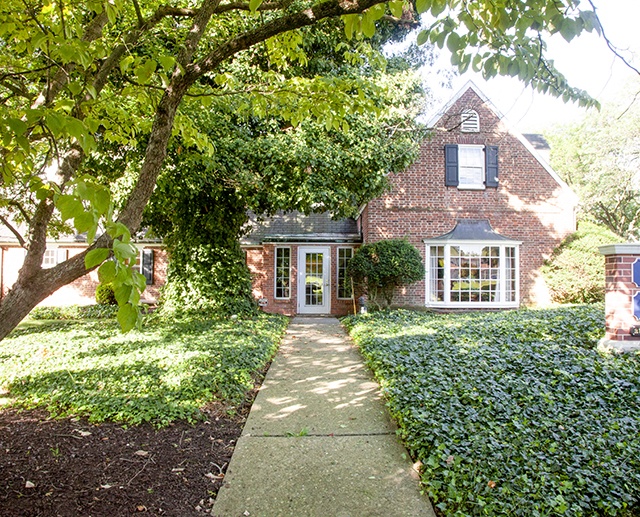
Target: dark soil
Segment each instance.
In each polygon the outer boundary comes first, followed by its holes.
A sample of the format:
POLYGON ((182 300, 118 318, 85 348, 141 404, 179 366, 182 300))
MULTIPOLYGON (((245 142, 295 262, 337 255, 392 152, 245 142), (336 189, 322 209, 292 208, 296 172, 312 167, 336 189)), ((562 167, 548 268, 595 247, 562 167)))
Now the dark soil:
POLYGON ((209 514, 252 402, 253 397, 231 417, 224 407, 213 406, 204 410, 207 420, 199 424, 176 423, 159 431, 148 425, 125 428, 111 423, 95 425, 79 419, 50 419, 44 411, 0 411, 0 517, 58 516, 109 517, 136 515, 188 516, 209 514))

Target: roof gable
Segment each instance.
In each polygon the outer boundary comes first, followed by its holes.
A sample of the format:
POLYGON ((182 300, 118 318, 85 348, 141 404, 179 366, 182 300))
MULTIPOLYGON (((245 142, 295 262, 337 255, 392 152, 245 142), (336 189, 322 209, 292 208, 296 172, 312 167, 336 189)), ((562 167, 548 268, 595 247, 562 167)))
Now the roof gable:
POLYGON ((469 92, 473 92, 479 99, 484 106, 492 112, 508 133, 518 140, 556 182, 561 188, 567 190, 572 196, 575 202, 578 203, 578 197, 566 183, 560 177, 541 154, 535 149, 531 142, 520 133, 480 89, 473 81, 469 80, 427 123, 428 127, 434 130, 440 129, 440 125, 455 114, 451 112, 455 105, 469 92))

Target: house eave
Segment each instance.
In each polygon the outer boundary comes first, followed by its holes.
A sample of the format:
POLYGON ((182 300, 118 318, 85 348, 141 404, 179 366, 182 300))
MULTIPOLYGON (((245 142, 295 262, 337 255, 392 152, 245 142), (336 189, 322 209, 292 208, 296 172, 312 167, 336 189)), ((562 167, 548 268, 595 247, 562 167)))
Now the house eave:
POLYGON ((362 243, 362 236, 359 234, 316 234, 310 235, 306 234, 300 235, 291 234, 287 235, 277 235, 275 234, 266 236, 262 239, 262 243, 284 242, 291 243, 306 243, 310 242, 319 243, 362 243))

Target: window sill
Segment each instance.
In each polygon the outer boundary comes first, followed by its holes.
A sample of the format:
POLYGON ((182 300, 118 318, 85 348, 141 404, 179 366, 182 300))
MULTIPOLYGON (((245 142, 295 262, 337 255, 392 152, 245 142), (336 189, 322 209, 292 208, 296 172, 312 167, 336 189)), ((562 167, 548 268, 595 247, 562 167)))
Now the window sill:
POLYGON ((457 186, 458 190, 478 190, 478 191, 482 190, 486 190, 486 186, 484 185, 459 185, 457 186))
POLYGON ((509 308, 519 308, 519 302, 453 302, 449 303, 443 302, 427 302, 424 307, 433 308, 453 308, 457 309, 472 308, 502 309, 509 308))

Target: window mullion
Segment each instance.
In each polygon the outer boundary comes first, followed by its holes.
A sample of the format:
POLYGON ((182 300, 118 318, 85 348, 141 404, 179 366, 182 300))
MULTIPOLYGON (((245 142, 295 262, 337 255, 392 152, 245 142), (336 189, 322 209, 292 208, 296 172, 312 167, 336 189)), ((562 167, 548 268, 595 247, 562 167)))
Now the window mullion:
POLYGON ((450 245, 445 245, 444 250, 444 303, 450 303, 450 282, 451 276, 450 271, 451 267, 450 256, 450 245))
POLYGON ((506 297, 506 288, 507 284, 506 265, 507 261, 506 256, 506 247, 503 245, 499 247, 499 268, 498 291, 499 297, 498 302, 505 302, 507 298, 506 297))

